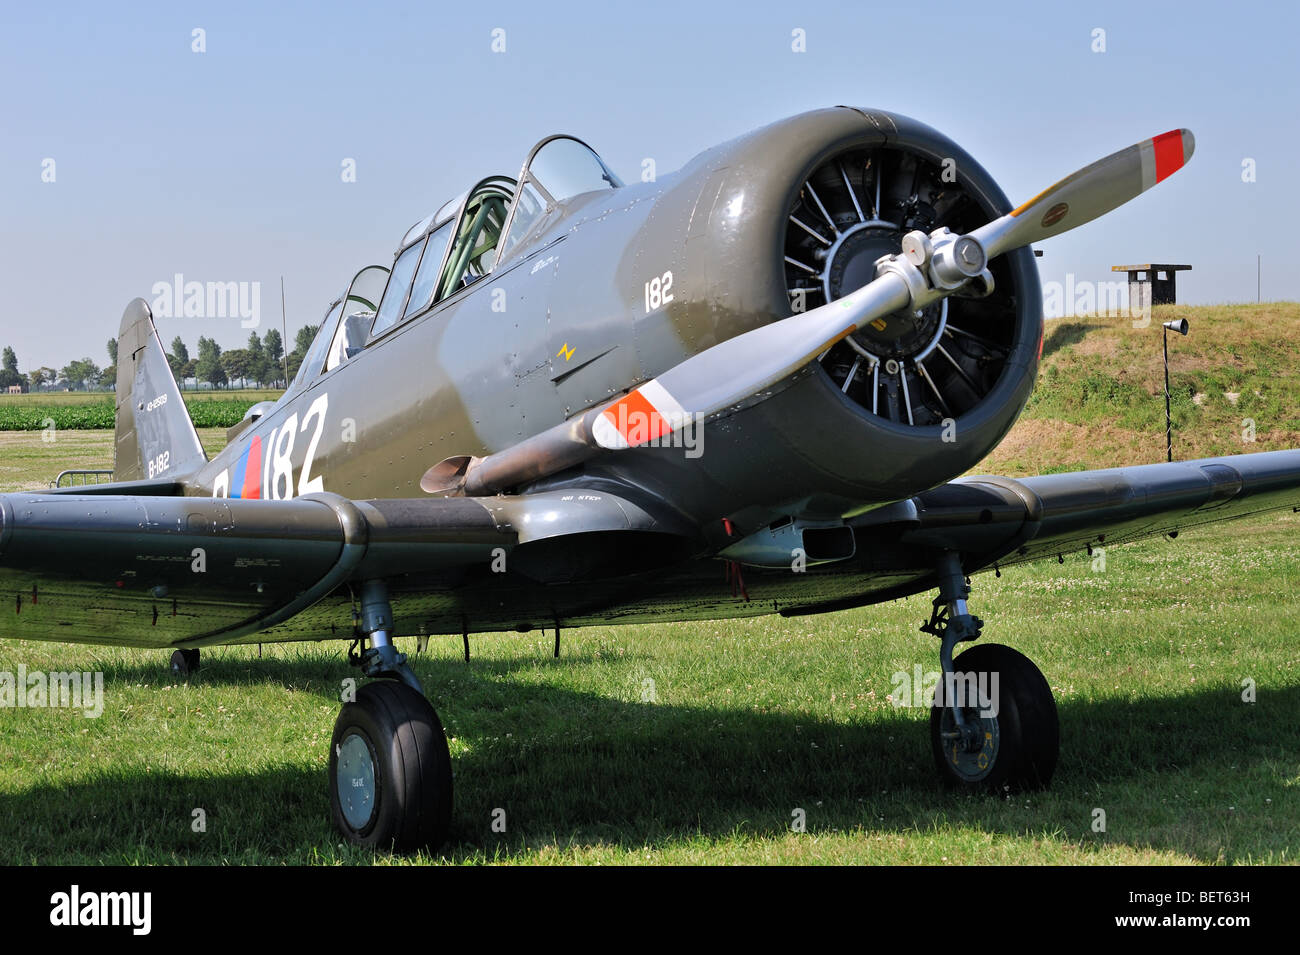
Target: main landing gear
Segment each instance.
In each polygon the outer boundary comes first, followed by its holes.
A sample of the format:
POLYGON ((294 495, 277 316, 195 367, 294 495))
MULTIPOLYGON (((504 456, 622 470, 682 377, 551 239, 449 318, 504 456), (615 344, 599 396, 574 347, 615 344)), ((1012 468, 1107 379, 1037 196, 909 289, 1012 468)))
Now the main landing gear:
POLYGON ((365 582, 361 594, 360 634, 371 646, 350 659, 366 676, 387 678, 362 686, 340 711, 333 732, 329 763, 330 799, 334 824, 349 841, 362 846, 399 851, 438 847, 446 838, 452 807, 452 781, 450 757, 444 730, 413 672, 391 642, 392 616, 386 587, 382 581, 365 582))
POLYGON ((963 790, 1004 792, 1047 788, 1055 769, 1059 751, 1059 724, 1055 703, 1047 680, 1028 658, 1012 648, 995 644, 977 645, 953 659, 955 644, 979 638, 983 621, 969 613, 966 600, 970 592, 957 554, 946 551, 939 563, 939 591, 930 620, 920 629, 941 638, 940 658, 943 675, 932 706, 930 726, 933 755, 940 775, 946 786, 963 790))
POLYGON ((200 649, 176 649, 170 659, 170 670, 174 677, 181 680, 186 680, 200 669, 200 649))

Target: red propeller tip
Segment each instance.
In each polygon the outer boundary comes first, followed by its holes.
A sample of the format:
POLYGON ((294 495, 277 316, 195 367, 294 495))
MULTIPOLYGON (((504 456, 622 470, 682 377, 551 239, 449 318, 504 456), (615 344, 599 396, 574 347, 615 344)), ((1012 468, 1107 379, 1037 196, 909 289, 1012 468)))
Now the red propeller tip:
MULTIPOLYGON (((1191 157, 1195 147, 1195 141, 1191 131, 1184 129, 1177 129, 1158 135, 1148 142, 1151 155, 1150 173, 1153 177, 1152 184, 1158 183, 1182 168, 1191 157)), ((1144 148, 1144 173, 1148 172, 1146 157, 1144 148)))

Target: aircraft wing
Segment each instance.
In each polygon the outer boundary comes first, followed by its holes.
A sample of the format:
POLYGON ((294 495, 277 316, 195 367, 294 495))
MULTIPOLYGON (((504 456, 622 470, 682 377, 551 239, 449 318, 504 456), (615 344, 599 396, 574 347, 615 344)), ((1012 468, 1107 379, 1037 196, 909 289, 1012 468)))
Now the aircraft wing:
POLYGON ((343 596, 339 614, 322 631, 280 639, 350 637, 353 631, 345 608, 349 585, 368 579, 430 574, 452 577, 492 573, 493 562, 505 559, 520 545, 603 532, 670 533, 663 520, 607 492, 549 492, 517 497, 353 501, 333 494, 313 494, 283 502, 157 495, 161 487, 148 488, 155 493, 16 493, 0 495, 0 637, 153 647, 194 646, 234 642, 284 622, 332 594, 343 596))
POLYGON ((943 547, 963 553, 967 570, 1017 563, 1177 532, 1198 525, 1239 518, 1271 509, 1300 507, 1300 449, 1011 479, 992 475, 961 478, 888 508, 874 518, 883 533, 891 527, 899 544, 943 547))

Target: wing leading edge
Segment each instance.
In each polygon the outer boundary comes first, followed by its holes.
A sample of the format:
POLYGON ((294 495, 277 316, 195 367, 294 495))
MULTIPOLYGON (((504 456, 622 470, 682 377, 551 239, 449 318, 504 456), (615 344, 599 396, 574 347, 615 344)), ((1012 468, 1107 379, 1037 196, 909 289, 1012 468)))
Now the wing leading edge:
MULTIPOLYGON (((513 564, 528 565, 515 549, 608 532, 670 533, 661 520, 626 500, 599 491, 579 495, 551 492, 523 497, 352 501, 329 493, 282 501, 114 495, 75 495, 36 492, 0 495, 0 637, 156 647, 230 643, 280 624, 351 583, 373 578, 434 577, 444 581, 493 574, 493 564, 509 556, 513 564)), ((352 635, 346 613, 333 626, 297 639, 352 635)))
POLYGON ((1011 479, 997 476, 965 477, 913 498, 915 519, 903 538, 909 542, 951 547, 968 555, 967 567, 1011 564, 1054 556, 1099 545, 1111 545, 1172 533, 1194 526, 1238 518, 1273 509, 1300 506, 1300 449, 1011 479))

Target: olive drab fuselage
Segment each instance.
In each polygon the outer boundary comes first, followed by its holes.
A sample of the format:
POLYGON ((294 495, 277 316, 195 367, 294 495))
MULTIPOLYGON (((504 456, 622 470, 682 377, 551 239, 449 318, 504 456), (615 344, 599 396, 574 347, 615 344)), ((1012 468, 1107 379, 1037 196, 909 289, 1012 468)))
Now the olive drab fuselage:
MULTIPOLYGON (((675 174, 576 196, 556 206, 488 274, 368 343, 348 360, 296 387, 185 483, 188 494, 285 498, 323 489, 353 499, 421 497, 420 478, 431 465, 455 455, 483 455, 502 450, 641 384, 705 348, 792 313, 781 255, 787 220, 805 177, 826 158, 853 147, 891 145, 955 162, 965 186, 990 218, 1010 207, 988 175, 954 143, 921 123, 884 113, 836 107, 794 116, 702 153, 675 174)), ((1009 429, 1031 391, 1041 333, 1040 298, 1032 253, 1024 249, 1004 257, 999 278, 1013 287, 1006 322, 1015 330, 1007 368, 987 398, 944 429, 906 425, 876 417, 847 397, 816 363, 781 393, 705 424, 695 448, 643 448, 596 458, 574 474, 547 476, 545 486, 563 486, 567 477, 606 481, 668 504, 698 526, 726 517, 756 528, 782 515, 837 516, 893 501, 961 474, 983 458, 1009 429)))

